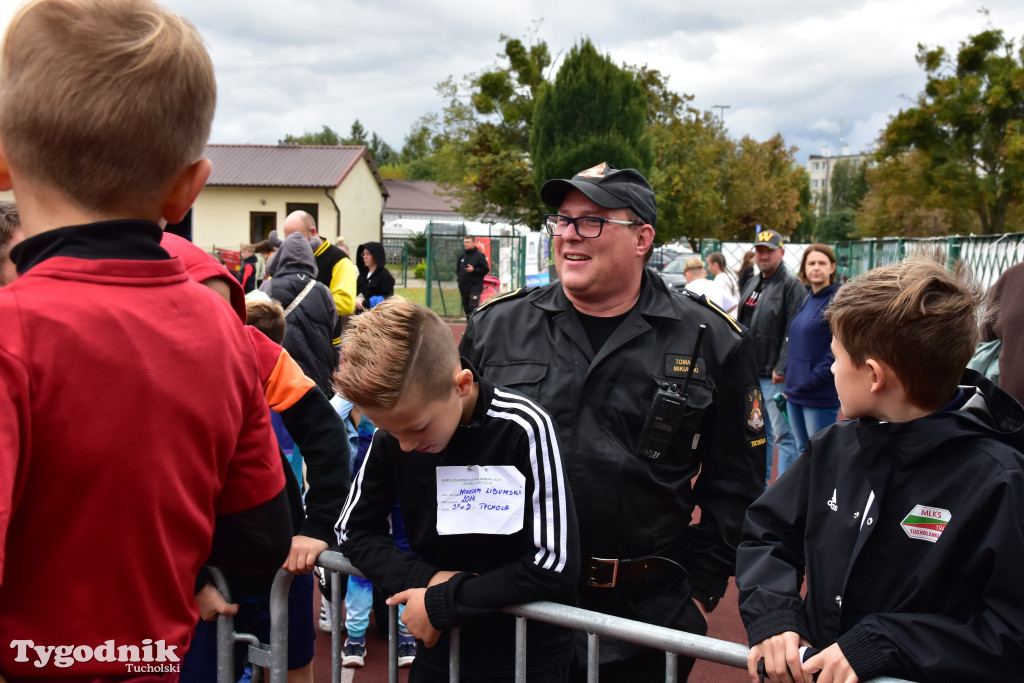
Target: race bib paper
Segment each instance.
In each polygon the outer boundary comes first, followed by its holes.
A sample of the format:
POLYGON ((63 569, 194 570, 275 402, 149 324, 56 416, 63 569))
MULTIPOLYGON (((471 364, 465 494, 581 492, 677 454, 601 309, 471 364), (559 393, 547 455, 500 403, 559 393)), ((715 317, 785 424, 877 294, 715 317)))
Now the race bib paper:
POLYGON ((523 529, 525 498, 525 477, 516 468, 508 466, 438 466, 436 470, 437 512, 437 531, 439 535, 478 534, 511 535, 523 529))

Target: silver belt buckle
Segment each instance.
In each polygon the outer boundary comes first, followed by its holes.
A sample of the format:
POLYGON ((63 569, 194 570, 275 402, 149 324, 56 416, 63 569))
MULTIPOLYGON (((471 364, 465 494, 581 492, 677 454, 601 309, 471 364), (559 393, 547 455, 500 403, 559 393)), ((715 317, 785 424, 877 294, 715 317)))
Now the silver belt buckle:
POLYGON ((615 587, 617 579, 619 564, 619 559, 591 558, 587 585, 591 587, 602 588, 611 588, 615 587), (610 580, 605 576, 598 576, 599 567, 611 567, 601 572, 603 574, 611 573, 610 580))

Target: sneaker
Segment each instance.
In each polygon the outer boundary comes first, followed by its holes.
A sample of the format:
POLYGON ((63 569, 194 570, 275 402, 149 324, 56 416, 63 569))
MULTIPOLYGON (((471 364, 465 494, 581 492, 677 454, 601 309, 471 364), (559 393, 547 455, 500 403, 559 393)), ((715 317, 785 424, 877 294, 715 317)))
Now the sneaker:
POLYGON ((321 631, 325 633, 332 633, 332 615, 330 607, 330 603, 327 599, 322 599, 321 604, 319 620, 318 624, 321 631))
POLYGON ((404 668, 410 667, 416 656, 416 645, 414 636, 405 634, 399 634, 399 642, 397 650, 398 656, 398 668, 404 668))
POLYGON ((366 653, 365 636, 358 638, 347 637, 343 645, 342 654, 342 667, 360 667, 364 666, 364 660, 366 653))

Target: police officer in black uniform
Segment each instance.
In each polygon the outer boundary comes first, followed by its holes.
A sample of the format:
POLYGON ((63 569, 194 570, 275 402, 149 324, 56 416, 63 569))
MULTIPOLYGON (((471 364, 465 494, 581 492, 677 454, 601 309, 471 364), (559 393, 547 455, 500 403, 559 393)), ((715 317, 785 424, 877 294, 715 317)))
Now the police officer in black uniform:
MULTIPOLYGON (((583 608, 702 634, 707 632, 706 614, 714 608, 734 571, 735 548, 746 508, 762 492, 765 461, 764 408, 749 334, 702 296, 670 290, 644 267, 653 246, 656 222, 655 195, 644 177, 635 169, 617 169, 604 162, 571 178, 545 182, 540 196, 559 213, 545 217, 545 227, 551 235, 559 281, 541 287, 519 290, 486 302, 471 318, 459 349, 488 379, 535 397, 555 418, 578 512, 582 550, 580 601, 583 608), (690 523, 695 505, 701 508, 700 522, 690 523)), ((601 644, 601 681, 664 681, 665 653, 606 639, 601 644)), ((585 636, 578 633, 577 663, 586 664, 585 636)), ((679 658, 679 678, 686 678, 693 662, 679 658)))

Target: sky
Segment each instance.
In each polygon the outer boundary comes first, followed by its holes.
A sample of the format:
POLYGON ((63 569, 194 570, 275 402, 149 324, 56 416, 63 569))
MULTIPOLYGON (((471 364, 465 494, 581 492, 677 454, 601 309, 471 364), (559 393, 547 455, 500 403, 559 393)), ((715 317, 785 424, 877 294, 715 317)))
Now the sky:
MULTIPOLYGON (((457 79, 499 64, 500 36, 543 39, 556 59, 550 78, 573 45, 586 36, 617 64, 646 65, 668 76, 671 89, 694 96, 693 105, 722 116, 731 137, 764 140, 780 132, 802 163, 828 146, 834 156, 845 143, 852 154, 870 149, 891 115, 913 104, 926 78, 915 60, 918 42, 955 52, 961 40, 989 27, 999 28, 1020 47, 1024 41, 1024 1, 1008 0, 888 0, 881 2, 817 0, 721 0, 699 3, 686 0, 638 0, 623 2, 564 0, 493 2, 471 0, 165 0, 165 4, 189 18, 204 36, 215 66, 219 91, 211 142, 275 144, 288 134, 319 131, 325 124, 345 136, 356 119, 398 151, 417 119, 444 106, 434 87, 449 76, 457 79)), ((5 25, 18 2, 0 0, 0 20, 5 25)))

